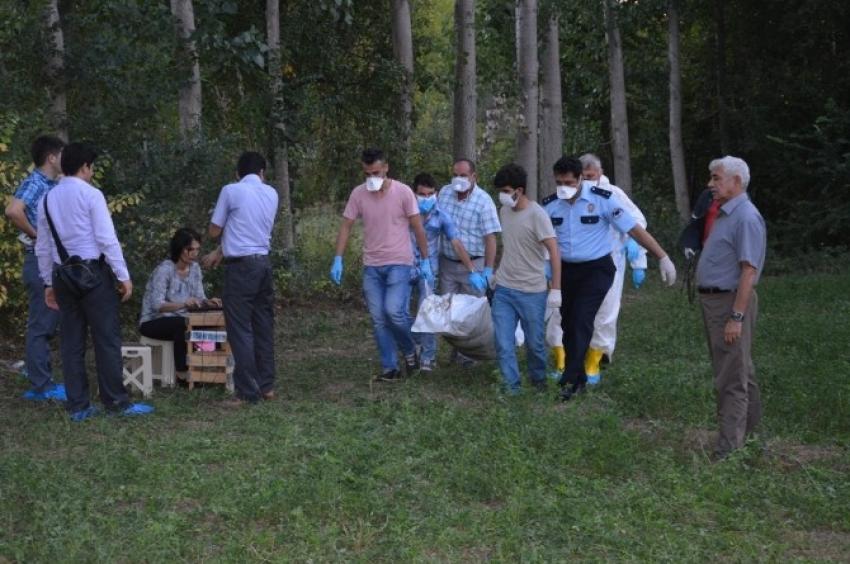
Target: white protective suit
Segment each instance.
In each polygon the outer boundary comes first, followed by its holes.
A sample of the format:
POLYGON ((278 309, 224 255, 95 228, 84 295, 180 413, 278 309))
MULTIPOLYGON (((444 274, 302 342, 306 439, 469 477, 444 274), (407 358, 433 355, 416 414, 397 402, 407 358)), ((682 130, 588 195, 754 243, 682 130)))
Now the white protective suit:
MULTIPOLYGON (((625 244, 629 237, 629 234, 622 234, 611 226, 612 246, 612 256, 616 269, 614 281, 599 309, 594 321, 594 333, 589 347, 603 352, 611 360, 616 343, 617 321, 621 303, 621 298, 624 282, 626 261, 625 244)), ((621 199, 627 210, 645 230, 647 226, 647 221, 640 209, 634 204, 621 188, 611 184, 607 176, 601 175, 599 182, 600 187, 611 191, 621 199)), ((646 250, 641 246, 638 259, 629 264, 634 269, 647 269, 646 250)))

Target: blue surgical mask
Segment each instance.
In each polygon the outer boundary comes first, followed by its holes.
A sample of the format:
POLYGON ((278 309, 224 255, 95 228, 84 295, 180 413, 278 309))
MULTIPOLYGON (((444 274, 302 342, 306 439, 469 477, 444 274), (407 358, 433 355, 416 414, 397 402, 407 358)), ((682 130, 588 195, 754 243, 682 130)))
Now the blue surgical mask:
POLYGON ((430 196, 417 196, 418 203, 419 209, 421 214, 426 214, 430 213, 433 209, 436 203, 436 198, 435 194, 430 196))

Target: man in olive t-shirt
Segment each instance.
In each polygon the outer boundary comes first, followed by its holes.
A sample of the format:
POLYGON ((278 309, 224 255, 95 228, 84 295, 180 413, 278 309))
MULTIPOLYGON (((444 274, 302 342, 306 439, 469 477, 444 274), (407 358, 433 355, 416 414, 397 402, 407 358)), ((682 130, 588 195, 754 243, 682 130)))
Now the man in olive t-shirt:
POLYGON ((515 328, 519 320, 525 335, 529 376, 534 386, 545 390, 546 349, 544 340, 545 328, 544 321, 546 306, 559 307, 561 303, 560 282, 560 257, 551 221, 541 206, 525 197, 527 175, 523 168, 513 163, 501 168, 494 178, 494 185, 499 191, 499 200, 502 205, 500 219, 502 225, 503 255, 494 279, 495 291, 492 303, 492 313, 497 353, 506 393, 513 395, 520 392, 520 380, 515 347, 515 328), (548 251, 552 269, 552 289, 548 291, 545 271, 546 251, 548 251))

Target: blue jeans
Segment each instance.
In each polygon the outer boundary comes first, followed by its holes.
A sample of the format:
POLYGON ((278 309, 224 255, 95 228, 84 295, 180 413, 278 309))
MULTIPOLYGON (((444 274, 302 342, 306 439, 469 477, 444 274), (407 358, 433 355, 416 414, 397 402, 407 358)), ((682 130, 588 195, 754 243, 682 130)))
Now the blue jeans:
POLYGON ((23 280, 29 297, 28 316, 25 341, 26 357, 26 369, 33 389, 40 392, 49 387, 52 383, 50 350, 48 342, 55 335, 59 322, 59 312, 48 308, 45 302, 43 281, 39 274, 36 254, 27 252, 24 254, 23 271, 23 280))
POLYGON ((516 327, 519 320, 525 336, 528 371, 532 383, 538 383, 545 380, 546 359, 544 316, 546 307, 547 292, 524 292, 497 285, 492 302, 491 309, 495 338, 495 344, 505 388, 509 391, 518 391, 521 386, 516 353, 515 336, 516 327))
POLYGON ((412 324, 408 311, 411 291, 412 287, 410 283, 413 267, 409 265, 364 266, 363 281, 364 296, 372 320, 375 339, 380 355, 382 368, 386 371, 397 368, 396 346, 406 356, 412 355, 416 352, 410 329, 412 324))
MULTIPOLYGON (((414 342, 421 347, 421 360, 425 362, 432 363, 435 361, 437 353, 437 341, 436 336, 432 333, 414 333, 412 335, 414 342)), ((426 296, 425 287, 425 281, 419 277, 416 283, 417 291, 417 312, 426 296)))

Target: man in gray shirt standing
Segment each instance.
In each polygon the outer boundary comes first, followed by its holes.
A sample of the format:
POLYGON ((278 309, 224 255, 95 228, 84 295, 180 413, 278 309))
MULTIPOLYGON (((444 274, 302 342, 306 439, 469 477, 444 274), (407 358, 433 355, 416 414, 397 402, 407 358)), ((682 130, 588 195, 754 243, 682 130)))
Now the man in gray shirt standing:
POLYGON ((740 158, 727 156, 710 162, 711 179, 708 185, 715 200, 720 203, 720 210, 700 256, 697 268, 697 283, 714 374, 720 432, 715 454, 719 459, 742 446, 761 418, 762 406, 751 355, 753 336, 758 310, 758 302, 755 287, 763 269, 766 246, 766 229, 764 220, 746 193, 750 175, 748 165, 740 158))
POLYGON ((217 263, 222 257, 225 265, 223 299, 226 328, 235 363, 233 375, 236 398, 234 406, 274 398, 275 369, 274 350, 274 300, 271 262, 268 258, 274 221, 278 206, 278 194, 274 188, 264 183, 266 160, 257 152, 244 152, 237 162, 238 182, 224 186, 221 191, 207 232, 214 240, 223 234, 221 248, 212 259, 204 261, 205 265, 217 263))

